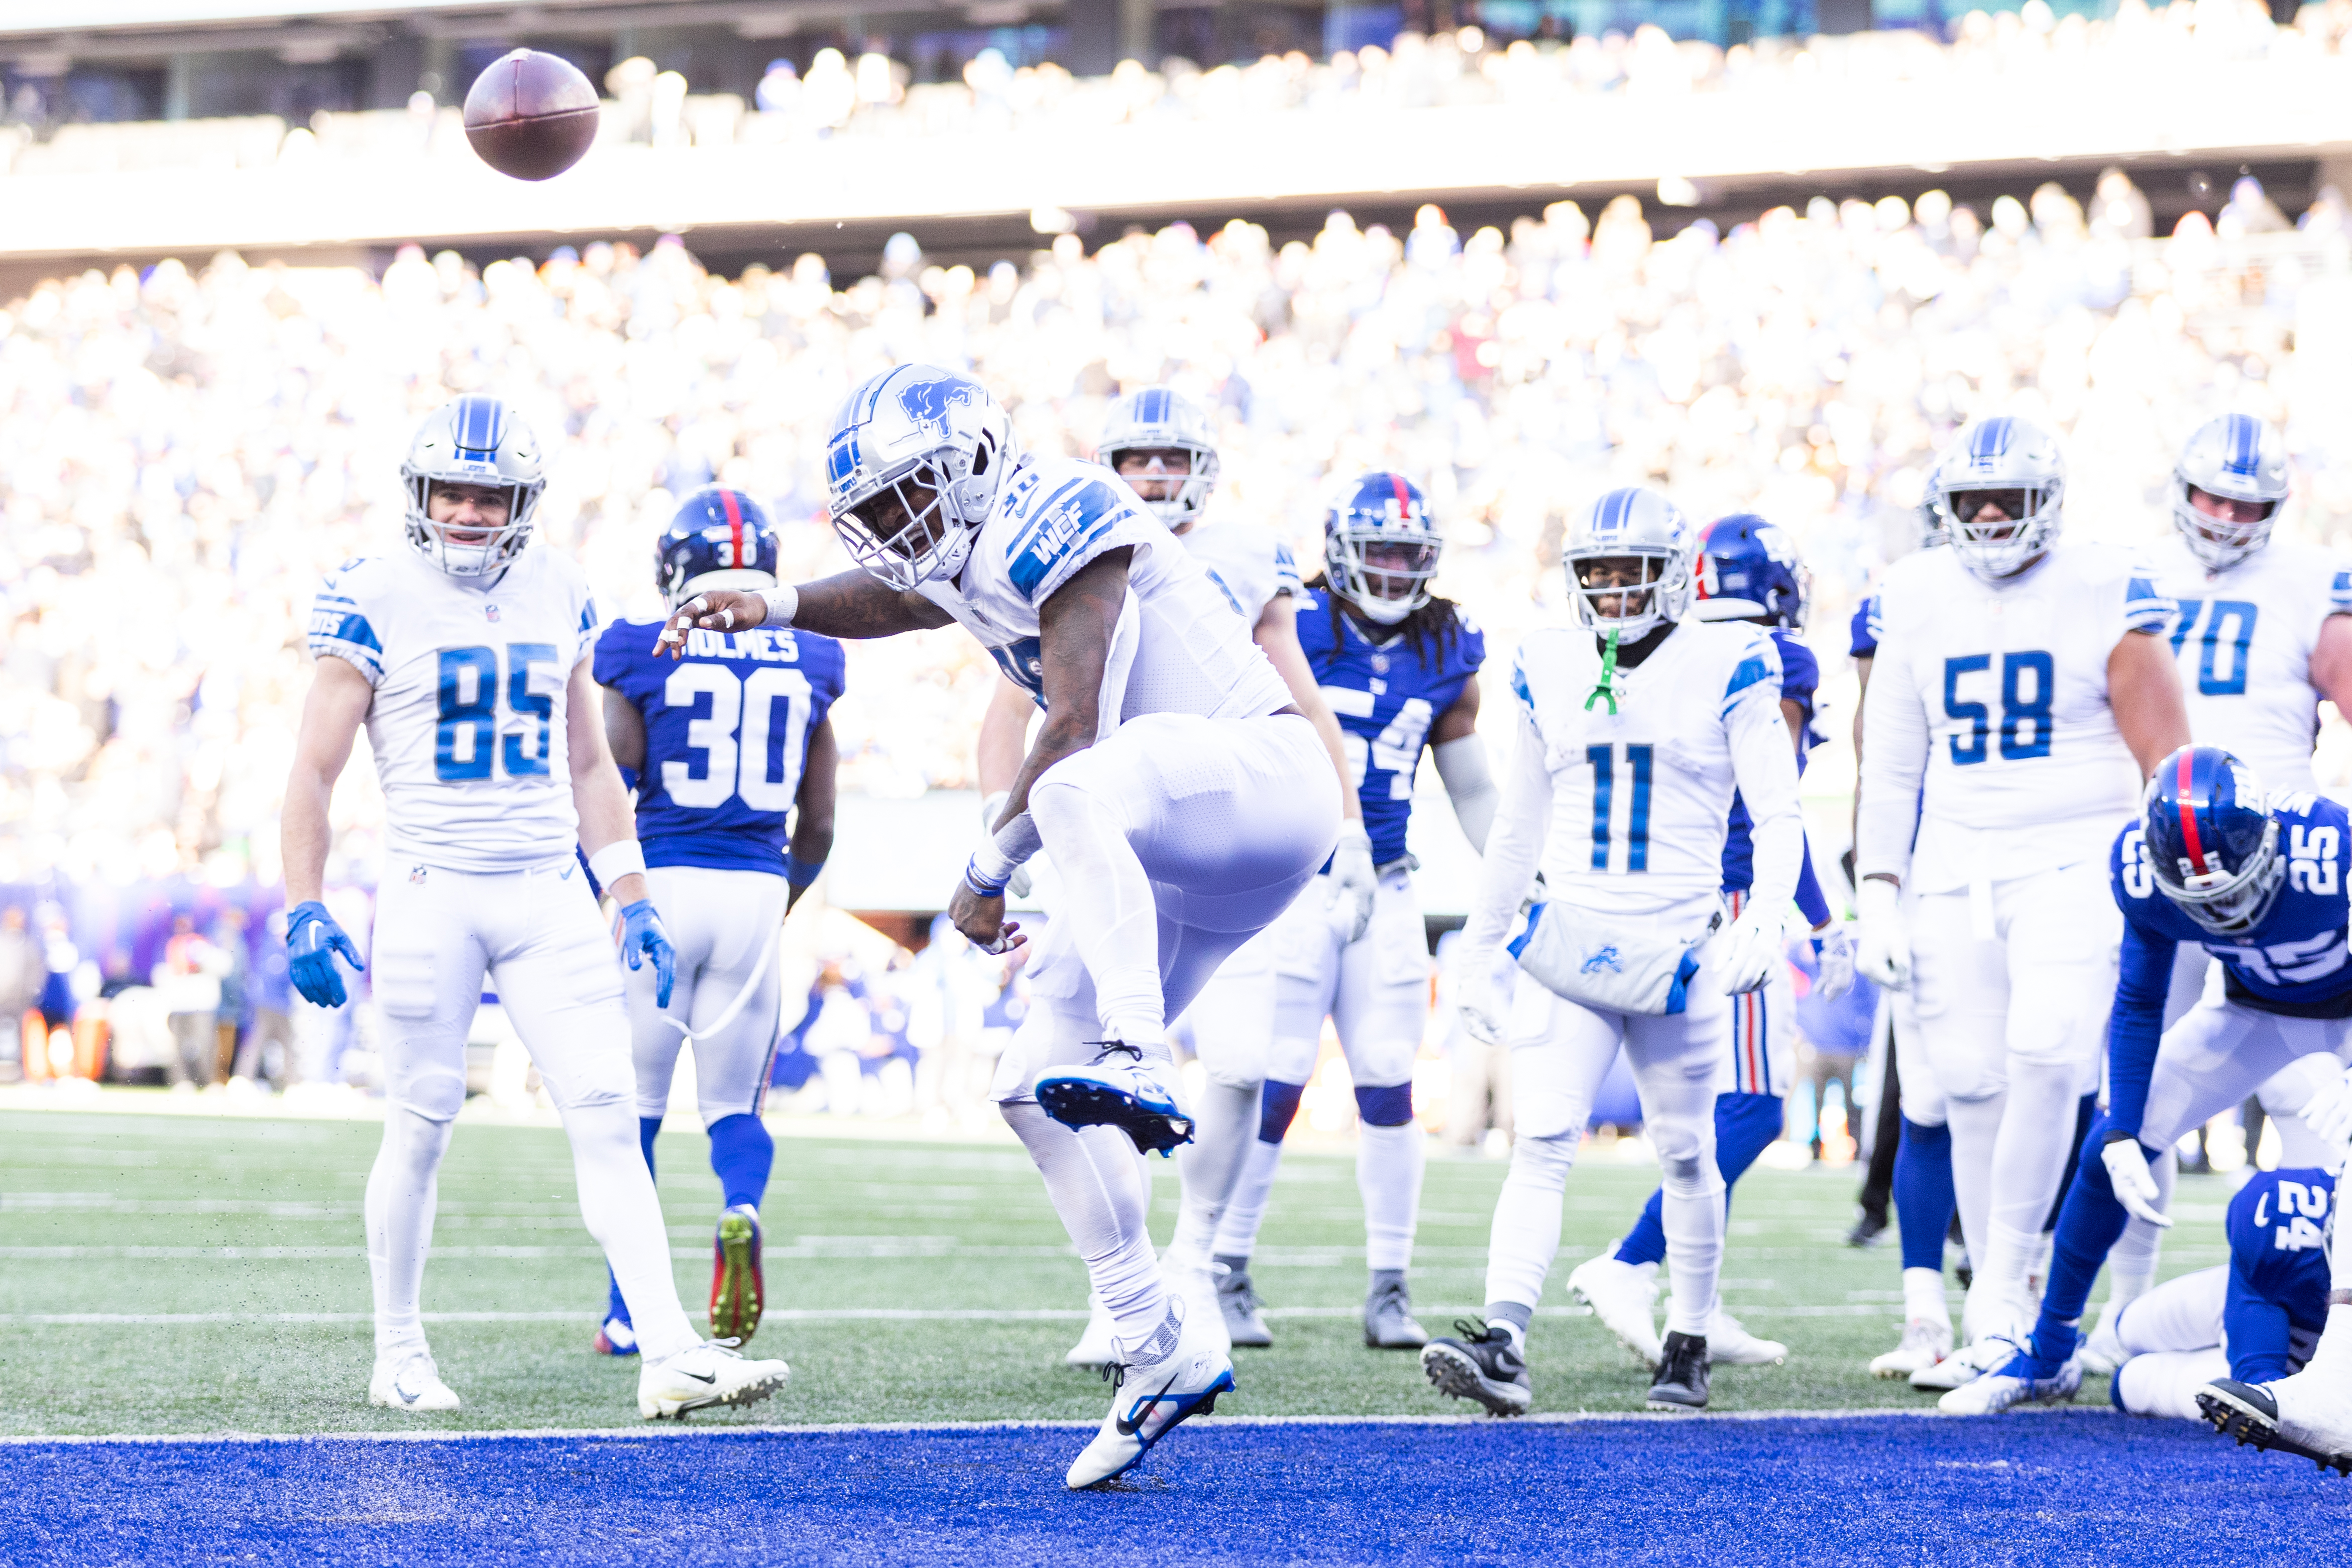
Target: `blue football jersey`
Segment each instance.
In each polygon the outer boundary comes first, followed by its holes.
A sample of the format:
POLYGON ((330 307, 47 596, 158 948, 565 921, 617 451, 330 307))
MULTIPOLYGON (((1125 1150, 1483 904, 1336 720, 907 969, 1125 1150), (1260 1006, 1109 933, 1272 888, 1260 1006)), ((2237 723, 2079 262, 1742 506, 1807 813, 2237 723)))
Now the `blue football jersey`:
POLYGON ((2263 1384, 2284 1377, 2308 1358, 2326 1322, 2330 1282, 2324 1235, 2336 1180, 2320 1169, 2288 1169, 2257 1173, 2233 1196, 2227 1209, 2226 1228, 2231 1249, 2231 1270, 2223 1325, 2234 1379, 2263 1384))
POLYGON ((1401 634, 1376 644, 1352 617, 1336 609, 1327 588, 1299 594, 1297 632, 1307 660, 1338 720, 1358 787, 1375 865, 1386 865, 1405 856, 1414 777, 1433 721, 1456 701, 1485 659, 1484 633, 1458 612, 1459 631, 1421 658, 1401 634))
POLYGON ((593 678, 634 703, 645 719, 646 755, 638 781, 637 829, 648 867, 684 866, 782 873, 792 810, 802 779, 809 736, 844 689, 845 666, 841 644, 807 631, 767 627, 735 633, 691 632, 680 660, 653 652, 662 623, 617 621, 604 628, 594 648, 593 678))
POLYGON ((1863 599, 1856 608, 1850 624, 1850 657, 1857 659, 1874 657, 1880 638, 1879 597, 1873 594, 1863 599))
MULTIPOLYGON (((1813 731, 1814 700, 1819 680, 1818 661, 1810 648, 1792 632, 1775 626, 1769 633, 1782 662, 1781 699, 1800 704, 1803 715, 1798 742, 1798 765, 1801 774, 1809 750, 1824 739, 1813 731)), ((1724 889, 1744 892, 1752 886, 1752 821, 1743 800, 1736 792, 1730 810, 1722 863, 1724 889)))

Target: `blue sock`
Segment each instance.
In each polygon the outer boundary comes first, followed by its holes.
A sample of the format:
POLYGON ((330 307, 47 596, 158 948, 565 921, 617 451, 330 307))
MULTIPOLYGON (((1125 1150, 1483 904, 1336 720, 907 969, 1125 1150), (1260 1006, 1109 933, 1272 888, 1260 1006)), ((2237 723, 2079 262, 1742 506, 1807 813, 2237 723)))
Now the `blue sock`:
POLYGON ((1948 1127, 1923 1125, 1903 1118, 1894 1174, 1894 1194, 1901 1242, 1902 1268, 1942 1270, 1946 1237, 1956 1205, 1950 1159, 1950 1136, 1948 1127))
MULTIPOLYGON (((2054 1366, 2071 1357, 2080 1340, 2079 1326, 2092 1286, 2109 1252, 2128 1224, 2128 1213, 2115 1196, 2105 1163, 2095 1156, 2081 1161, 2064 1198, 2055 1236, 2049 1278, 2032 1339, 2033 1355, 2054 1366)), ((2102 1117, 2092 1130, 2084 1146, 2095 1151, 2103 1143, 2106 1122, 2102 1117)))
MULTIPOLYGON (((1726 1184, 1727 1207, 1730 1189, 1769 1145, 1781 1134, 1786 1110, 1780 1097, 1761 1094, 1727 1092, 1717 1095, 1714 1109, 1717 1163, 1726 1184)), ((1662 1217, 1662 1189, 1654 1190, 1615 1254, 1616 1260, 1635 1265, 1663 1261, 1666 1253, 1662 1217)))
POLYGON ((1303 1097, 1304 1085, 1295 1085, 1268 1079, 1263 1083, 1261 1094, 1261 1121, 1257 1138, 1260 1142, 1278 1144, 1284 1141, 1303 1097))
MULTIPOLYGON (((662 1125, 662 1119, 639 1117, 641 1150, 650 1174, 655 1169, 654 1151, 656 1140, 662 1125)), ((625 1323, 632 1321, 616 1278, 613 1276, 608 1266, 608 1319, 616 1319, 625 1323)))
POLYGON ((709 1128, 710 1164, 721 1185, 725 1207, 747 1205, 756 1207, 761 1203, 773 1163, 773 1138, 758 1117, 745 1112, 720 1118, 709 1128))

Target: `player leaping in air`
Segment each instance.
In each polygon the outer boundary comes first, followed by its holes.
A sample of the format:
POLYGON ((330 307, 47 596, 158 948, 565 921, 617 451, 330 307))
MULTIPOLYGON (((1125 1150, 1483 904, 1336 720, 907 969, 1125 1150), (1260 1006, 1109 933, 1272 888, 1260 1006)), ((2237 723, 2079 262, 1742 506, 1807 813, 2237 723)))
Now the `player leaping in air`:
POLYGON ((1780 658, 1759 626, 1691 617, 1698 533, 1663 494, 1637 487, 1604 494, 1573 525, 1563 553, 1576 626, 1535 631, 1520 645, 1511 679, 1520 731, 1458 963, 1465 1023, 1483 1040, 1508 1032, 1516 1143, 1492 1222, 1485 1327, 1430 1343, 1423 1365, 1439 1389, 1510 1415, 1532 1404, 1524 1341, 1559 1241, 1564 1189, 1600 1083, 1622 1047, 1630 1060, 1663 1175, 1662 1227, 1675 1289, 1648 1404, 1654 1410, 1700 1410, 1708 1401, 1708 1347, 1726 1232, 1725 1180, 1717 1160, 1715 1100, 1730 1052, 1728 995, 1756 991, 1784 961, 1782 931, 1804 853, 1795 755, 1780 707, 1780 658), (1546 984, 1520 985, 1507 1017, 1494 980, 1496 951, 1542 864, 1549 892, 1515 951, 1546 984), (1720 893, 1727 826, 1735 794, 1748 805, 1753 854, 1749 899, 1727 925, 1720 893))
POLYGON ((338 1007, 347 1000, 335 955, 359 966, 359 950, 320 903, 331 789, 364 722, 386 800, 386 833, 373 951, 375 994, 383 1014, 386 1104, 383 1143, 366 1188, 365 1216, 377 1337, 370 1403, 413 1411, 455 1411, 460 1399, 441 1379, 421 1327, 420 1297, 441 1162, 465 1094, 465 1041, 488 974, 541 1073, 571 1140, 583 1214, 626 1300, 643 1352, 637 1404, 647 1419, 767 1398, 789 1375, 782 1360, 751 1361, 695 1333, 677 1299, 666 1228, 639 1139, 621 966, 575 857, 575 842, 622 908, 622 941, 631 968, 654 967, 667 994, 674 953, 649 892, 623 784, 608 751, 588 658, 595 615, 579 569, 551 549, 526 550, 544 481, 537 440, 507 404, 469 395, 429 415, 403 463, 409 552, 350 560, 324 579, 308 634, 316 663, 282 816, 292 979, 312 1004, 338 1007))
POLYGON ((911 364, 879 374, 855 390, 834 421, 826 450, 833 520, 862 570, 760 593, 713 590, 688 602, 662 636, 676 649, 689 630, 741 631, 763 624, 864 638, 961 623, 1045 704, 1046 718, 1014 781, 995 833, 974 856, 949 906, 959 931, 992 952, 1026 941, 1005 917, 1003 890, 1013 869, 1043 847, 1063 874, 1066 900, 1028 963, 1034 1005, 1001 1062, 994 1092, 1005 1119, 1025 1143, 1117 1328, 1118 1393, 1098 1433, 1066 1473, 1074 1489, 1124 1474, 1172 1427, 1233 1387, 1232 1367, 1214 1313, 1188 1313, 1163 1277, 1146 1229, 1146 1194, 1134 1151, 1174 1149, 1192 1133, 1174 1090, 1165 1030, 1223 960, 1280 914, 1334 850, 1342 821, 1338 779, 1321 741, 1218 587, 1112 470, 1074 459, 1016 455, 1006 413, 981 384, 944 370, 911 364))
MULTIPOLYGON (((709 1320, 714 1335, 747 1342, 759 1325, 764 1300, 760 1211, 774 1153, 761 1111, 778 1036, 781 983, 776 947, 783 915, 816 879, 832 846, 837 752, 828 712, 844 688, 844 650, 829 637, 784 630, 693 633, 678 663, 655 653, 660 623, 614 621, 597 639, 593 673, 603 690, 605 729, 616 761, 636 781, 636 826, 648 865, 646 879, 677 947, 676 987, 665 1004, 647 971, 627 980, 643 1146, 649 1167, 682 1046, 693 1041, 697 1098, 724 1205, 716 1229, 709 1320)), ((672 609, 702 590, 774 585, 778 537, 762 506, 743 492, 714 485, 686 497, 656 549, 656 581, 672 609)), ((636 1342, 616 1284, 597 1343, 605 1353, 634 1354, 636 1342)))

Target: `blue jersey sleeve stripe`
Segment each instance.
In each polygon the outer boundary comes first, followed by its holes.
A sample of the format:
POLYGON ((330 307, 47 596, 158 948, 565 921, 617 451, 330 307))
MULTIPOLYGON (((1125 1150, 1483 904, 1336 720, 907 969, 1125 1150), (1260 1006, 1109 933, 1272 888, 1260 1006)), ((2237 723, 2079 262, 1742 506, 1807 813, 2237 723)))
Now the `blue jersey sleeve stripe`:
POLYGON ((1777 679, 1770 661, 1759 656, 1752 655, 1742 660, 1735 669, 1726 689, 1723 711, 1727 714, 1735 707, 1741 693, 1760 683, 1777 679))
POLYGON ((2125 608, 2126 629, 2143 632, 2162 632, 2168 627, 2177 612, 2177 605, 2172 599, 2158 592, 2149 579, 2135 576, 2128 580, 2125 608))
POLYGON ((382 644, 366 617, 357 611, 325 606, 314 609, 309 630, 310 640, 314 647, 321 641, 339 642, 366 650, 379 658, 383 651, 382 644))
POLYGON ((1523 664, 1515 655, 1510 675, 1510 689, 1532 717, 1535 712, 1535 706, 1523 664))
POLYGON ((2352 614, 2352 570, 2334 574, 2330 593, 2331 613, 2341 614, 2352 614))

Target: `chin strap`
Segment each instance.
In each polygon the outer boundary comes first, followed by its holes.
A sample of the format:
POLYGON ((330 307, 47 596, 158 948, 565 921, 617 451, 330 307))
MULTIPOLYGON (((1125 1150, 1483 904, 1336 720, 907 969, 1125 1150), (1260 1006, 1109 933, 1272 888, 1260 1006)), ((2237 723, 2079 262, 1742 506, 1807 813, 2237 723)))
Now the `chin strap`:
POLYGON ((1614 688, 1618 654, 1620 632, 1612 627, 1607 634, 1602 655, 1602 666, 1600 679, 1584 704, 1585 710, 1590 712, 1596 703, 1606 700, 1610 715, 1614 716, 1618 713, 1618 699, 1614 688))

